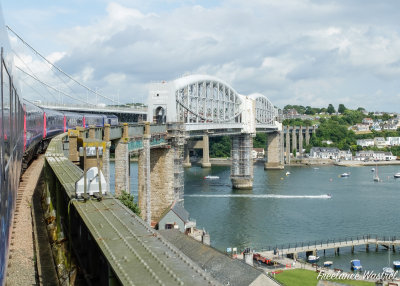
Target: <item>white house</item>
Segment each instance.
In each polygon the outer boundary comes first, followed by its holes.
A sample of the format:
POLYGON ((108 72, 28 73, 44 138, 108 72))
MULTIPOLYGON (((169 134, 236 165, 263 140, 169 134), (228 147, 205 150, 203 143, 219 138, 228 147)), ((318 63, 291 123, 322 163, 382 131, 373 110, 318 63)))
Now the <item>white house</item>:
POLYGON ((374 122, 371 127, 371 130, 380 131, 381 131, 381 127, 379 123, 378 122, 374 122))
POLYGON ((376 147, 381 148, 383 148, 389 145, 389 144, 385 139, 384 137, 375 137, 374 139, 374 143, 376 147))
POLYGON ((373 159, 374 155, 374 151, 366 150, 368 151, 362 151, 356 152, 356 157, 355 155, 354 160, 363 161, 368 161, 373 159))
POLYGON ((357 131, 361 131, 366 132, 364 131, 369 131, 369 125, 367 124, 356 124, 356 127, 357 131))
POLYGON ((373 146, 374 146, 375 142, 374 144, 374 139, 360 139, 358 140, 357 141, 357 145, 364 147, 373 146))
POLYGON ((369 118, 364 118, 362 121, 363 125, 364 124, 372 125, 373 123, 373 119, 369 118))
POLYGON ((352 156, 353 158, 351 151, 349 150, 340 150, 339 153, 338 157, 340 158, 338 159, 345 160, 352 160, 352 156))
POLYGON ((339 157, 339 149, 335 147, 312 147, 310 151, 310 156, 311 158, 330 159, 337 160, 339 157))
POLYGON ((387 137, 387 141, 389 142, 390 146, 399 146, 400 144, 400 137, 387 137))
POLYGON ((266 151, 262 148, 253 148, 252 153, 252 158, 255 159, 260 158, 264 158, 265 152, 266 151))
POLYGON ((387 161, 396 160, 397 158, 396 156, 392 156, 394 155, 390 152, 375 151, 374 154, 374 160, 383 161, 387 161))

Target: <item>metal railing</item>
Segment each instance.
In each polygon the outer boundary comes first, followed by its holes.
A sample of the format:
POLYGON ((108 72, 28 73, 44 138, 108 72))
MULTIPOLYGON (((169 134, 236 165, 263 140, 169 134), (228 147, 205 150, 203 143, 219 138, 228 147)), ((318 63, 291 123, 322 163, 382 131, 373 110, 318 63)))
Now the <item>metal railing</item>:
POLYGON ((320 240, 301 242, 282 244, 277 244, 268 246, 256 251, 262 252, 267 251, 272 251, 278 249, 280 251, 302 249, 315 249, 323 247, 333 246, 338 247, 353 243, 364 244, 370 243, 391 244, 398 243, 400 246, 400 236, 382 236, 367 234, 368 235, 351 236, 334 239, 320 240))

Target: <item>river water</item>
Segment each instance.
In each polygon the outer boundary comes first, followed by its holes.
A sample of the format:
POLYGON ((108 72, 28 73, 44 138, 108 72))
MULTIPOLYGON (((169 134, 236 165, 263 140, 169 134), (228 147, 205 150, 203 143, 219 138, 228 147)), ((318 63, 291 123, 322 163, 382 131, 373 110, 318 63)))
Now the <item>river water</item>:
MULTIPOLYGON (((400 237, 400 220, 399 209, 400 179, 394 180, 393 174, 400 171, 400 166, 387 166, 379 167, 379 176, 384 182, 374 182, 371 167, 359 167, 349 168, 333 166, 309 167, 287 167, 283 170, 264 171, 263 164, 254 164, 254 182, 252 190, 232 190, 230 179, 230 167, 217 166, 207 169, 195 166, 185 170, 185 206, 192 218, 196 219, 198 228, 203 228, 210 233, 212 246, 224 251, 229 247, 243 248, 248 247, 259 250, 272 246, 279 246, 283 244, 315 241, 367 235, 392 236, 400 237), (219 180, 204 180, 207 175, 220 176, 219 180), (340 178, 340 174, 346 172, 351 174, 349 178, 340 178), (291 174, 285 175, 288 170, 291 174), (331 194, 331 199, 326 194, 331 194)), ((340 250, 340 255, 335 256, 333 250, 325 252, 326 258, 322 250, 318 252, 321 263, 325 260, 333 260, 335 268, 349 270, 350 259, 360 259, 364 269, 381 272, 382 268, 389 265, 389 252, 382 247, 375 253, 375 247, 371 245, 368 254, 363 247, 358 247, 353 255, 349 249, 344 248, 340 250)), ((131 163, 132 193, 137 197, 137 163, 131 163)), ((390 261, 400 260, 400 248, 394 253, 390 253, 390 261)), ((112 177, 111 186, 115 185, 112 177)))

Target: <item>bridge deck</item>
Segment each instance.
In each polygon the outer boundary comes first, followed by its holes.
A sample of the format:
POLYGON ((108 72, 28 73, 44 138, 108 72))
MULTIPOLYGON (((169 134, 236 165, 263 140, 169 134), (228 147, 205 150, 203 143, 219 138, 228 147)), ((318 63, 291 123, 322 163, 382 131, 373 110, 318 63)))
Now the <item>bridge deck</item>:
POLYGON ((121 204, 119 200, 112 197, 100 201, 92 200, 85 202, 74 199, 75 183, 82 176, 83 171, 63 156, 62 139, 66 134, 58 136, 52 140, 46 153, 46 159, 65 190, 71 199, 73 205, 81 217, 121 284, 126 285, 199 285, 210 284, 215 285, 219 284, 192 261, 166 240, 157 232, 145 224, 142 220, 121 204))

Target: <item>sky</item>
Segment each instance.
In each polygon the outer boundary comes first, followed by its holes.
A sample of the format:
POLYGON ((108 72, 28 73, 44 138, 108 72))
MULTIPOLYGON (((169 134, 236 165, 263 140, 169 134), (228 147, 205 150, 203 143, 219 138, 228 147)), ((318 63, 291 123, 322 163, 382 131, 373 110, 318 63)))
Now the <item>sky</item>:
MULTIPOLYGON (((319 1, 307 0, 229 0, 224 1, 180 0, 149 1, 127 0, 62 0, 54 1, 2 0, 5 22, 32 46, 62 69, 84 84, 119 102, 146 102, 149 82, 170 81, 187 74, 207 74, 218 77, 228 83, 240 94, 263 93, 279 108, 289 104, 300 104, 305 106, 326 107, 330 103, 337 107, 341 103, 350 108, 363 107, 370 111, 381 111, 400 112, 400 1, 395 0, 378 1, 370 0, 319 1)), ((86 97, 93 102, 110 102, 86 93, 53 73, 48 66, 10 34, 12 47, 18 56, 15 63, 25 70, 35 73, 39 78, 74 96, 86 97)), ((34 92, 40 90, 25 76, 22 90, 32 99, 52 100, 54 93, 34 92)))

